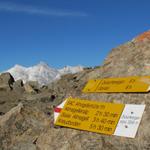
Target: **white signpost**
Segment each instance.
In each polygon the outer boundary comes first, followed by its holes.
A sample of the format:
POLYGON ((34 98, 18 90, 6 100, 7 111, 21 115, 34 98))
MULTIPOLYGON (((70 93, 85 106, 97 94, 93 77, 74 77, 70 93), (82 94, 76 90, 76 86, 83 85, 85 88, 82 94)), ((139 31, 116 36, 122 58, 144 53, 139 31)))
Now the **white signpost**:
POLYGON ((126 104, 122 114, 119 120, 118 124, 114 133, 114 135, 133 138, 136 136, 136 133, 138 129, 145 107, 145 105, 140 105, 130 104, 126 104))

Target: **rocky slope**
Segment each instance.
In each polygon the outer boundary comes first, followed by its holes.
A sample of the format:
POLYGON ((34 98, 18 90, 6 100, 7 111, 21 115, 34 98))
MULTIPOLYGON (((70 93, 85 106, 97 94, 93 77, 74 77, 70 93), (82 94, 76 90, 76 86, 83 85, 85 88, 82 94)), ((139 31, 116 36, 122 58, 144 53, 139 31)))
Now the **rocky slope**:
MULTIPOLYGON (((119 47, 113 49, 105 60, 103 66, 92 69, 86 69, 80 73, 64 75, 61 79, 52 83, 47 86, 44 86, 40 88, 34 83, 26 83, 29 85, 24 85, 19 81, 14 82, 12 79, 9 84, 8 80, 0 80, 0 85, 2 85, 0 89, 0 109, 1 113, 0 120, 0 150, 72 150, 150 150, 150 141, 149 143, 150 135, 150 93, 116 93, 108 94, 106 93, 88 94, 80 93, 85 84, 90 79, 94 79, 106 77, 118 77, 136 75, 150 75, 150 36, 149 31, 143 34, 142 34, 131 41, 119 46, 119 47), (137 134, 134 139, 93 133, 89 132, 66 128, 55 128, 53 125, 53 107, 61 102, 70 95, 76 97, 100 101, 113 102, 128 104, 146 104, 146 108, 137 134), (17 89, 23 88, 19 91, 17 89)), ((7 74, 11 78, 11 76, 7 74)))

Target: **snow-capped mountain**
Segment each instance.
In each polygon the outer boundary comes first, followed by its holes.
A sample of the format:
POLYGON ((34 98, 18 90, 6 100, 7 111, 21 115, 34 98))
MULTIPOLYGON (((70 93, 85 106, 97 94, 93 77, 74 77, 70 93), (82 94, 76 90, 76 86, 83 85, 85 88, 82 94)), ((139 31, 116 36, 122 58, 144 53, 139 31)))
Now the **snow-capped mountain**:
POLYGON ((65 66, 64 68, 60 69, 59 70, 60 74, 62 75, 71 73, 73 73, 71 74, 76 73, 83 70, 83 67, 81 66, 73 66, 75 67, 69 66, 65 66))
POLYGON ((57 79, 60 79, 62 75, 70 73, 76 73, 83 70, 83 67, 81 66, 74 66, 76 67, 67 66, 61 69, 56 69, 49 67, 46 63, 42 62, 38 63, 40 64, 30 67, 25 67, 18 65, 16 65, 10 69, 4 72, 8 72, 11 73, 15 80, 17 80, 22 79, 24 83, 28 81, 37 81, 42 85, 47 84, 57 79))

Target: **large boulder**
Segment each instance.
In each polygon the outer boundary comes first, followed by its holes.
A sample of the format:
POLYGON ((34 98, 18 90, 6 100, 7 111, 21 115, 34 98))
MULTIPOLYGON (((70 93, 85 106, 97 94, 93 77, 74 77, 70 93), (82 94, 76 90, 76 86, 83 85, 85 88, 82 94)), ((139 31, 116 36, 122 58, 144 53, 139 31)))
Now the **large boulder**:
POLYGON ((7 90, 11 90, 12 88, 12 86, 15 81, 11 74, 9 73, 2 73, 0 76, 0 90, 5 90, 3 91, 7 90))
POLYGON ((27 106, 25 106, 21 103, 19 104, 4 115, 2 116, 0 116, 0 149, 5 150, 36 150, 36 142, 38 137, 45 129, 49 127, 49 120, 43 113, 32 106, 31 107, 27 106))
POLYGON ((18 80, 14 82, 13 85, 13 90, 17 92, 22 93, 25 91, 24 85, 22 80, 18 80))
POLYGON ((29 81, 25 83, 24 86, 26 92, 29 93, 36 94, 34 93, 39 93, 40 91, 40 87, 38 83, 39 82, 33 81, 29 81))
POLYGON ((144 32, 144 36, 140 35, 140 38, 136 38, 131 41, 119 46, 119 47, 113 49, 105 60, 103 66, 94 69, 88 72, 83 76, 77 74, 75 79, 73 75, 55 82, 56 84, 51 85, 51 87, 60 93, 64 94, 65 98, 69 96, 78 97, 82 99, 86 99, 99 101, 119 103, 128 104, 145 104, 146 106, 141 123, 136 136, 134 139, 122 137, 112 136, 87 132, 85 131, 78 131, 74 129, 61 128, 56 130, 51 129, 41 135, 37 141, 37 145, 40 150, 42 150, 42 146, 44 149, 48 149, 73 150, 104 150, 146 150, 150 149, 150 144, 149 140, 150 136, 150 102, 150 93, 113 93, 109 94, 105 93, 92 93, 88 94, 80 92, 83 88, 86 82, 90 79, 94 79, 110 77, 116 77, 139 76, 150 75, 150 34, 145 34, 144 32), (47 136, 51 134, 51 137, 47 136))
POLYGON ((9 73, 2 73, 0 76, 0 83, 3 84, 7 84, 11 85, 15 82, 13 76, 9 73))

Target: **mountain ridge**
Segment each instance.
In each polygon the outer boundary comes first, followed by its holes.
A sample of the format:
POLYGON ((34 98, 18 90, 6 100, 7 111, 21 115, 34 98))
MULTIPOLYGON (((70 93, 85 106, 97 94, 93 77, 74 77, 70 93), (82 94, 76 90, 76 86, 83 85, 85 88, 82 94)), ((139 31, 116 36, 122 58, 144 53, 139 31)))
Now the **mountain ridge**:
POLYGON ((15 80, 17 80, 21 79, 25 84, 28 81, 36 81, 41 85, 49 84, 51 82, 55 80, 56 80, 60 79, 62 75, 69 74, 77 73, 78 72, 83 71, 83 66, 65 66, 64 68, 60 69, 56 69, 51 67, 47 64, 44 62, 40 62, 39 64, 29 67, 25 67, 18 64, 17 64, 13 67, 3 72, 9 72, 13 76, 15 80))

